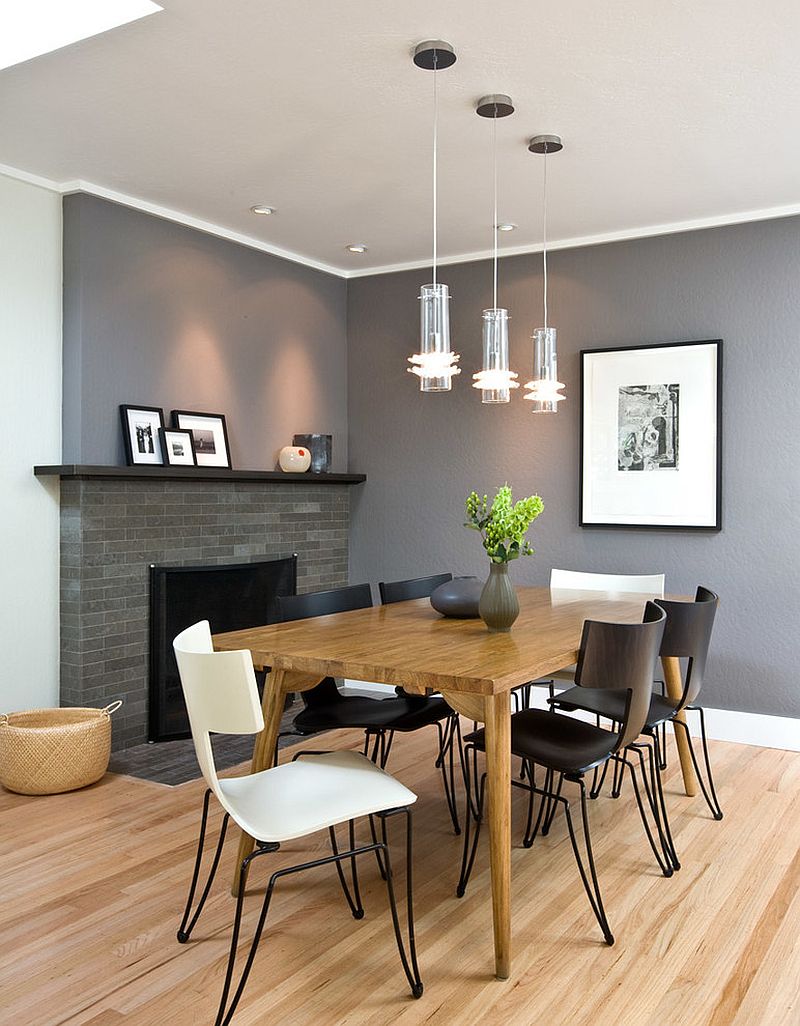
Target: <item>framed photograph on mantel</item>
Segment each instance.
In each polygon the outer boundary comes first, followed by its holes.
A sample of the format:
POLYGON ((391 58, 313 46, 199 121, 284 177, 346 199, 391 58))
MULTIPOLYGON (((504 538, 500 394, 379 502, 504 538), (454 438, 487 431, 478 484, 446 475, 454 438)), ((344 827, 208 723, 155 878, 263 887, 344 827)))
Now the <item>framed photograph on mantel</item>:
POLYGON ((581 437, 580 526, 704 530, 721 530, 721 416, 722 340, 707 340, 581 351, 581 437))
POLYGON ((125 450, 128 465, 162 465, 164 461, 160 434, 164 425, 162 409, 141 406, 121 405, 120 412, 125 450))
POLYGON ((192 411, 172 410, 173 427, 191 432, 197 467, 231 467, 230 453, 225 416, 221 414, 212 414, 192 411))
POLYGON ((196 461, 193 438, 191 431, 174 428, 166 428, 160 430, 160 435, 165 464, 169 466, 197 466, 196 461))

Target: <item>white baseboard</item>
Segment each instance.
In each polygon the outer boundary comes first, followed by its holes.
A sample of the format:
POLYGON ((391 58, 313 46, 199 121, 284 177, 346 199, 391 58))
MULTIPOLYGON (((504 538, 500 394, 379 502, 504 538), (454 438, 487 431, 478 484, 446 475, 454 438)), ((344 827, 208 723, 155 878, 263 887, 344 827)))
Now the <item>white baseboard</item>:
MULTIPOLYGON (((739 711, 704 707, 707 733, 710 739, 792 751, 800 751, 800 719, 739 711)), ((377 698, 394 696, 394 688, 390 685, 350 680, 345 680, 345 692, 351 694, 358 694, 377 698)), ((547 690, 542 687, 532 689, 532 707, 546 708, 547 690)), ((688 712, 688 720, 692 736, 699 736, 699 714, 688 712)), ((584 718, 593 722, 593 718, 587 714, 584 718)))

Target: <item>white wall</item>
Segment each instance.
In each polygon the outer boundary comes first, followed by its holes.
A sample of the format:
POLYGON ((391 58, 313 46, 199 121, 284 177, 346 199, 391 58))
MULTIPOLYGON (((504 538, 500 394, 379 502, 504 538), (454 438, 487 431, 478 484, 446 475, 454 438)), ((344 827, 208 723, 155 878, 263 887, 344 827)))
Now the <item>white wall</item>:
POLYGON ((31 472, 34 464, 61 463, 61 197, 57 193, 0 175, 0 654, 0 712, 58 704, 59 632, 59 515, 57 482, 36 480, 31 472))

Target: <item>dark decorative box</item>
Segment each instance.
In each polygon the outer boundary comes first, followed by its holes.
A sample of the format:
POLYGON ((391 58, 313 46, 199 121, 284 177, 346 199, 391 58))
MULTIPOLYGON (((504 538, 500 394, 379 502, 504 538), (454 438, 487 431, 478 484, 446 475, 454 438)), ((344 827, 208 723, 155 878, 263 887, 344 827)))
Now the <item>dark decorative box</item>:
POLYGON ((317 474, 330 472, 332 459, 332 436, 325 434, 294 434, 293 439, 293 445, 305 447, 310 451, 311 457, 310 471, 317 474))

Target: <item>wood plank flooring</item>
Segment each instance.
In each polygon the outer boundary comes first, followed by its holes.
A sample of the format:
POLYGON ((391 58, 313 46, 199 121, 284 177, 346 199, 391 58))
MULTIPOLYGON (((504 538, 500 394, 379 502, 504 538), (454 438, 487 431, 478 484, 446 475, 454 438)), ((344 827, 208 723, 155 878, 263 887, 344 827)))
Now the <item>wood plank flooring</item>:
MULTIPOLYGON (((415 872, 418 943, 425 995, 415 1002, 408 993, 394 946, 383 884, 371 856, 361 861, 366 919, 356 923, 350 916, 330 866, 281 881, 247 990, 234 1020, 235 1026, 354 1026, 472 1024, 579 1026, 607 1022, 627 1026, 799 1026, 800 1014, 800 754, 721 743, 711 745, 725 820, 714 823, 702 799, 681 794, 679 764, 672 747, 667 796, 683 869, 670 880, 658 875, 638 821, 629 784, 618 801, 605 796, 591 806, 596 857, 616 946, 605 947, 580 885, 561 816, 530 851, 515 846, 512 863, 513 965, 511 980, 494 980, 488 866, 485 836, 466 897, 454 898, 461 842, 451 832, 434 759, 433 731, 395 740, 389 769, 420 795, 415 814, 415 872)), ((200 1026, 215 1020, 234 908, 228 887, 236 851, 236 835, 230 836, 213 893, 189 945, 174 940, 189 881, 204 786, 199 780, 175 788, 110 774, 94 788, 62 796, 27 798, 0 791, 0 1022, 20 1026, 200 1026)), ((276 867, 327 852, 325 836, 287 844, 269 863, 276 867)), ((268 860, 252 873, 243 937, 251 935, 268 860)), ((359 747, 354 732, 327 735, 324 747, 359 747)), ((525 798, 514 792, 514 842, 520 844, 525 798)))

